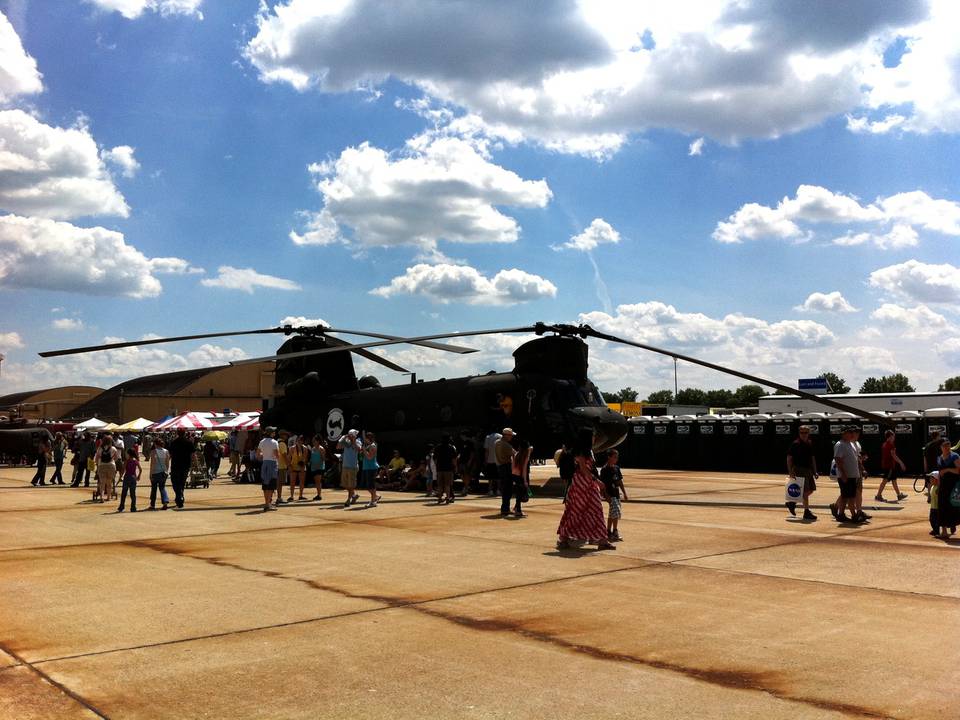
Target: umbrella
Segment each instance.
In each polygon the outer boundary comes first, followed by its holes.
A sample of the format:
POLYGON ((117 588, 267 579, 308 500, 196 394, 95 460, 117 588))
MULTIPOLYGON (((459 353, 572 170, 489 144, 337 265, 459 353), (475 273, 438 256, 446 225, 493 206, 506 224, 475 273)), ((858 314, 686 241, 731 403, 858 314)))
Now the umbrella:
POLYGON ((116 428, 118 431, 140 431, 154 424, 154 422, 141 417, 123 424, 116 428))
POLYGON ((101 429, 108 424, 96 418, 90 418, 90 419, 74 425, 74 430, 90 430, 101 429))
POLYGON ((206 441, 209 440, 221 441, 227 439, 227 433, 223 431, 219 430, 206 430, 202 435, 202 440, 206 441))

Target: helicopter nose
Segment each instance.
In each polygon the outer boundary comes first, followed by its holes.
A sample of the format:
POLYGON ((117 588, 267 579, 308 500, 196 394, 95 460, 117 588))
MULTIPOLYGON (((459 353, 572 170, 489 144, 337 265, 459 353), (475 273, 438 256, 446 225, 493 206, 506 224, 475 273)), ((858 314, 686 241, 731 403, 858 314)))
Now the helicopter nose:
POLYGON ((571 408, 570 412, 574 418, 579 431, 588 429, 593 431, 593 451, 602 451, 614 447, 624 440, 628 432, 628 425, 625 417, 607 407, 589 406, 571 408))

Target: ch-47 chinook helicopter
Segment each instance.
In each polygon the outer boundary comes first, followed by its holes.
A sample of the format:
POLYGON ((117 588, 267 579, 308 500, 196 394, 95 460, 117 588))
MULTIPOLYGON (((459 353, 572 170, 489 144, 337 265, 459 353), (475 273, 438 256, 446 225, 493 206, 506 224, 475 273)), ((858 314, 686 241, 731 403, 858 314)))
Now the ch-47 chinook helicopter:
POLYGON ((402 337, 322 326, 297 327, 287 326, 239 332, 226 332, 127 342, 39 353, 44 357, 151 344, 228 336, 278 333, 290 336, 273 356, 234 361, 237 365, 276 360, 275 397, 266 401, 260 424, 285 428, 297 434, 318 434, 333 442, 350 428, 375 432, 383 449, 397 448, 410 455, 445 435, 474 437, 509 425, 534 446, 534 457, 549 457, 562 443, 572 444, 588 432, 592 433, 595 452, 616 446, 627 436, 627 419, 607 407, 594 383, 588 379, 588 337, 623 344, 682 360, 810 399, 857 416, 870 417, 855 407, 793 389, 783 384, 678 353, 610 335, 585 325, 537 323, 529 326, 402 337), (515 365, 512 371, 384 387, 372 376, 357 378, 350 351, 402 373, 407 370, 368 349, 406 343, 463 354, 476 350, 435 342, 441 340, 516 333, 537 334, 536 338, 523 343, 514 352, 515 365), (337 333, 376 337, 375 341, 352 344, 332 335, 337 333))

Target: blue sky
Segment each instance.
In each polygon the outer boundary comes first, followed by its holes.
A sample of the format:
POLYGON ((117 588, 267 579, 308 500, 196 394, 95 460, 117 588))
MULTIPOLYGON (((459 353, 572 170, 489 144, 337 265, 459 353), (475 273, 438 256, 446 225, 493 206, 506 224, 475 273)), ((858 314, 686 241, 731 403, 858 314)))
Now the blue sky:
MULTIPOLYGON (((950 251, 960 233, 960 195, 957 168, 960 96, 958 14, 952 3, 673 3, 553 2, 536 6, 504 2, 213 2, 198 0, 0 1, 0 303, 0 392, 79 382, 108 386, 133 376, 270 353, 273 341, 241 338, 44 361, 37 351, 122 338, 262 327, 295 317, 407 335, 545 320, 585 321, 609 331, 787 382, 831 368, 856 386, 867 376, 903 371, 924 391, 960 371, 960 339, 955 336, 960 272, 950 251)), ((590 371, 603 389, 630 385, 646 392, 672 385, 672 362, 596 344, 590 371)), ((483 352, 459 359, 420 349, 390 350, 390 356, 426 378, 506 368, 518 338, 474 342, 483 352)), ((680 386, 733 387, 740 381, 686 366, 680 386)), ((405 380, 377 369, 385 384, 405 380)))

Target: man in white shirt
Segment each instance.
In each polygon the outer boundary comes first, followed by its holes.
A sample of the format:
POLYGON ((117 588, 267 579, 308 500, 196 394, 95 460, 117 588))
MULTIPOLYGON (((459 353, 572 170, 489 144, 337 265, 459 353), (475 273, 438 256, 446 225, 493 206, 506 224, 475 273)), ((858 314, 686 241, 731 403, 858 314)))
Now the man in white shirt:
POLYGON ((280 449, 279 444, 273 437, 275 429, 269 426, 264 432, 264 437, 259 443, 256 451, 257 457, 261 462, 261 486, 264 498, 264 512, 276 509, 271 503, 275 485, 278 478, 278 461, 280 449))
POLYGON ((484 465, 483 474, 488 478, 489 486, 489 495, 493 495, 497 494, 497 484, 498 474, 495 447, 497 443, 502 437, 501 433, 494 431, 485 436, 483 447, 484 449, 484 465))
POLYGON ((857 514, 857 491, 860 480, 860 457, 854 444, 854 427, 848 427, 843 430, 842 439, 834 445, 834 458, 836 465, 838 483, 840 487, 840 495, 836 503, 830 506, 831 511, 836 519, 840 522, 854 521, 861 522, 857 514), (847 518, 844 513, 845 508, 850 508, 851 517, 847 518))

